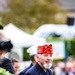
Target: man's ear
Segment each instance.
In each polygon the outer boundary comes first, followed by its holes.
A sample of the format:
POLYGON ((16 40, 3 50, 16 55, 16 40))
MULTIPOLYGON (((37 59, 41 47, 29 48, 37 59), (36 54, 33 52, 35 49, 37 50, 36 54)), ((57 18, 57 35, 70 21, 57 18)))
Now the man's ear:
POLYGON ((34 57, 35 61, 37 62, 40 57, 37 53, 34 57))
POLYGON ((35 61, 36 61, 38 57, 37 56, 35 53, 34 57, 35 61))

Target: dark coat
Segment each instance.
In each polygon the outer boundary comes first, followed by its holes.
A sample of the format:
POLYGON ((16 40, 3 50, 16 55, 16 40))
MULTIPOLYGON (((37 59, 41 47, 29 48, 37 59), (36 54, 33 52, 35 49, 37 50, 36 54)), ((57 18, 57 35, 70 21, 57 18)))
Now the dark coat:
MULTIPOLYGON (((38 63, 37 63, 28 70, 27 71, 24 75, 46 75, 45 71, 40 67, 38 63)), ((49 70, 51 69, 47 69, 47 73, 48 71, 49 75, 53 75, 51 71, 49 70)))
POLYGON ((29 69, 33 66, 32 62, 29 67, 25 68, 24 70, 19 73, 19 75, 24 75, 28 69, 29 69))
POLYGON ((0 63, 0 67, 4 68, 5 69, 10 72, 10 73, 15 74, 14 69, 12 63, 10 59, 4 57, 1 64, 0 63))

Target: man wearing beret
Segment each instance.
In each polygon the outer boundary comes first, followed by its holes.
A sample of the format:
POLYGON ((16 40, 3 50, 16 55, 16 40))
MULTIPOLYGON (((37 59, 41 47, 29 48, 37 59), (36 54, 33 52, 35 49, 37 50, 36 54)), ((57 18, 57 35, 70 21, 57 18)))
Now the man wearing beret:
POLYGON ((52 44, 43 44, 45 45, 40 45, 36 46, 35 51, 37 50, 37 54, 36 52, 37 56, 37 63, 28 70, 27 71, 25 74, 26 75, 53 75, 50 69, 50 68, 52 65, 52 57, 53 53, 52 44))

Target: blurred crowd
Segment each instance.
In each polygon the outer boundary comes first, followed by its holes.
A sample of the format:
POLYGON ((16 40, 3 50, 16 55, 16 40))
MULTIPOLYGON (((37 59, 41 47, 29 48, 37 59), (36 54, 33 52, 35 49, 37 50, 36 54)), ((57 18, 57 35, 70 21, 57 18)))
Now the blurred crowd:
POLYGON ((59 61, 55 63, 54 62, 51 68, 52 71, 54 75, 75 75, 75 58, 70 57, 65 61, 59 61))

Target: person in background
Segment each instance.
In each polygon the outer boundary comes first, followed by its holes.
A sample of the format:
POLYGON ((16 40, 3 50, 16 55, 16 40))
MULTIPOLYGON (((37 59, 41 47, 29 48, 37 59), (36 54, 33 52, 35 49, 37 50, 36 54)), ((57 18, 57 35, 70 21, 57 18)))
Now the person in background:
POLYGON ((54 75, 55 75, 55 71, 56 63, 53 63, 50 69, 51 69, 51 70, 53 74, 54 75))
POLYGON ((6 53, 11 51, 11 49, 13 46, 10 40, 4 35, 3 31, 3 27, 4 26, 0 25, 0 67, 6 69, 4 70, 11 72, 9 73, 15 74, 13 66, 11 60, 5 57, 5 55, 6 53))
POLYGON ((60 64, 60 68, 61 70, 59 75, 68 75, 68 73, 66 69, 66 65, 65 61, 61 61, 60 64))
POLYGON ((75 75, 72 73, 73 67, 73 63, 69 62, 66 62, 66 69, 68 73, 68 75, 75 75))
POLYGON ((37 63, 34 65, 29 69, 28 69, 24 75, 53 75, 50 69, 52 65, 53 58, 52 54, 53 56, 53 53, 52 44, 43 44, 45 45, 40 45, 36 46, 35 51, 36 51, 37 59, 37 63))
POLYGON ((35 48, 36 45, 35 45, 31 46, 31 47, 27 49, 27 54, 28 52, 30 56, 31 64, 29 66, 19 73, 19 75, 24 75, 28 69, 29 69, 36 63, 37 59, 35 48))
POLYGON ((18 60, 14 58, 11 58, 12 63, 14 68, 15 74, 16 75, 18 75, 20 71, 20 64, 18 60))
POLYGON ((75 75, 75 60, 74 58, 73 64, 73 68, 72 73, 75 75))

